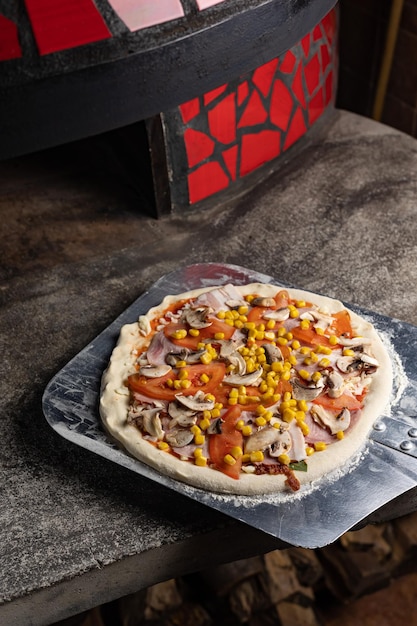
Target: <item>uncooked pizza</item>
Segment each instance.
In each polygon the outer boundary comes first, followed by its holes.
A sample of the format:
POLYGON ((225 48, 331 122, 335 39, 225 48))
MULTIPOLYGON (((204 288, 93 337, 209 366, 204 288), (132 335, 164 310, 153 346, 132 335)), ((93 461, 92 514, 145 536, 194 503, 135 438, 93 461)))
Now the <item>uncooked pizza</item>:
POLYGON ((374 326, 336 300, 301 290, 283 289, 271 284, 256 283, 242 286, 228 284, 166 297, 160 305, 151 309, 136 322, 123 327, 102 381, 100 412, 106 430, 133 456, 164 474, 199 488, 221 493, 254 495, 296 491, 302 486, 331 475, 336 470, 347 470, 352 459, 365 445, 372 425, 389 402, 392 376, 389 355, 374 326))

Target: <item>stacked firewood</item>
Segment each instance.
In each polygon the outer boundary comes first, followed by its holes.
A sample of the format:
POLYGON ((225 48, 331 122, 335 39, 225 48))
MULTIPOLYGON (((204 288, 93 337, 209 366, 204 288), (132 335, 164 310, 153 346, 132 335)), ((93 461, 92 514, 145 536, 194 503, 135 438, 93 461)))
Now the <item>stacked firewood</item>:
POLYGON ((417 512, 392 522, 370 526, 346 533, 332 545, 314 550, 295 548, 274 551, 267 554, 211 568, 192 575, 166 581, 112 603, 109 617, 109 607, 102 607, 100 615, 102 623, 94 622, 91 626, 184 626, 313 626, 325 626, 333 607, 348 606, 360 597, 388 586, 393 579, 417 571, 417 512))

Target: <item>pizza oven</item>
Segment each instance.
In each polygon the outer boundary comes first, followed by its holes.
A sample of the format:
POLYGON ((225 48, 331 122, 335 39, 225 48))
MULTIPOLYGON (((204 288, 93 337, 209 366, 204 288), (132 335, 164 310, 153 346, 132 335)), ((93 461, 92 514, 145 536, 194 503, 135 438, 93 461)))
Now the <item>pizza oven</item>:
MULTIPOLYGON (((63 1, 67 13, 54 12, 52 0, 21 0, 0 11, 0 61, 2 70, 0 107, 1 133, 0 158, 7 158, 108 132, 109 149, 116 157, 155 216, 185 212, 219 204, 236 197, 252 187, 302 149, 310 133, 318 133, 329 121, 334 106, 337 81, 337 12, 335 0, 284 1, 280 0, 168 0, 161 4, 150 0, 108 0, 95 4, 93 0, 63 1)), ((91 159, 104 161, 100 146, 91 159)))

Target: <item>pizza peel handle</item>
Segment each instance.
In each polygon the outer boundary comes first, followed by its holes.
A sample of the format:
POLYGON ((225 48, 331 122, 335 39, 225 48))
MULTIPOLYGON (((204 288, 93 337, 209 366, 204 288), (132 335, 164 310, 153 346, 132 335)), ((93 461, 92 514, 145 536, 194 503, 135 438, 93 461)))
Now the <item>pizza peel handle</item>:
POLYGON ((412 437, 407 434, 416 424, 409 407, 417 407, 417 373, 411 347, 417 344, 417 329, 409 324, 357 309, 358 314, 370 317, 376 322, 379 331, 388 335, 393 344, 396 356, 401 363, 407 383, 398 390, 395 409, 390 416, 382 416, 378 421, 379 429, 372 432, 365 451, 349 471, 323 480, 311 489, 303 489, 297 494, 260 496, 252 497, 219 495, 195 488, 163 475, 118 449, 103 431, 97 409, 100 392, 101 378, 121 325, 137 320, 138 316, 162 301, 165 296, 193 289, 229 283, 240 285, 256 282, 271 283, 284 288, 290 287, 268 276, 238 266, 212 263, 184 267, 162 277, 127 309, 102 333, 63 368, 49 383, 43 396, 43 407, 46 419, 55 431, 72 442, 209 507, 271 535, 287 544, 308 548, 322 547, 334 541, 343 533, 359 524, 378 509, 404 493, 417 486, 417 447, 401 445, 412 437))

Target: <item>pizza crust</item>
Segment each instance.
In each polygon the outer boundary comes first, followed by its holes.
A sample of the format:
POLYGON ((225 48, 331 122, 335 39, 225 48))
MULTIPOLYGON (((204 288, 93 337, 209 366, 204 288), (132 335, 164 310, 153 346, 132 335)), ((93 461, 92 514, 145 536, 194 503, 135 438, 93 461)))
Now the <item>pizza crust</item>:
MULTIPOLYGON (((134 365, 136 358, 132 353, 146 338, 140 338, 138 322, 122 327, 117 345, 114 349, 107 370, 103 373, 100 403, 100 415, 107 432, 133 456, 161 473, 196 487, 214 492, 241 495, 257 495, 288 492, 285 475, 265 475, 241 474, 239 480, 232 479, 219 471, 182 461, 172 455, 149 444, 135 426, 126 422, 129 403, 129 392, 125 384, 127 376, 136 371, 134 365)), ((354 425, 344 439, 327 447, 325 452, 316 453, 308 458, 308 472, 296 472, 301 485, 308 485, 337 471, 347 471, 350 466, 349 461, 365 447, 372 425, 384 411, 389 402, 392 384, 391 358, 374 326, 348 308, 355 334, 371 339, 373 354, 379 363, 378 369, 372 376, 372 383, 360 418, 354 425)), ((310 301, 332 314, 346 308, 340 301, 302 290, 287 289, 292 299, 310 301)), ((166 296, 160 305, 149 310, 141 320, 141 326, 146 325, 146 321, 160 316, 164 310, 176 301, 196 297, 217 287, 212 287, 190 291, 182 294, 166 296)), ((254 283, 236 287, 242 295, 254 293, 264 296, 274 296, 281 287, 269 284, 254 283)))

